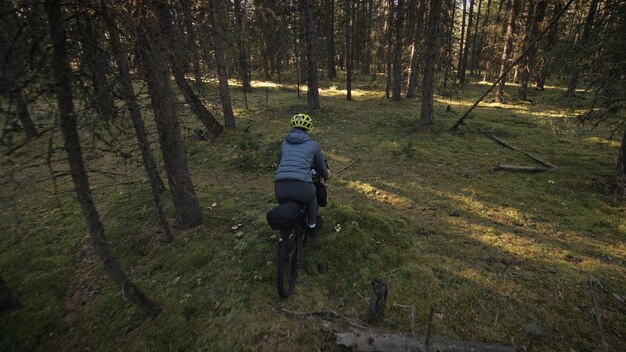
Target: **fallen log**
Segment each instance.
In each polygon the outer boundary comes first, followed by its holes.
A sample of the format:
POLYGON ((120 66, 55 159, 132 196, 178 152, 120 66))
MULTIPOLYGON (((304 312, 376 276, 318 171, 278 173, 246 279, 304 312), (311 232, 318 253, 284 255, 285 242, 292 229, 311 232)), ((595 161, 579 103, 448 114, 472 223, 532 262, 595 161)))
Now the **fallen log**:
POLYGON ((488 136, 500 144, 508 148, 519 152, 523 154, 548 168, 553 169, 558 169, 555 165, 541 159, 512 145, 501 139, 493 135, 492 135, 485 133, 488 136))
POLYGON ((511 171, 515 171, 531 173, 545 172, 546 171, 554 170, 553 168, 543 167, 535 167, 523 166, 511 165, 503 164, 499 164, 493 167, 493 171, 499 171, 504 170, 511 171))
POLYGON ((476 351, 499 352, 512 352, 516 351, 516 346, 509 346, 491 345, 478 342, 448 340, 440 338, 430 338, 427 348, 426 337, 407 333, 388 333, 368 330, 360 332, 343 332, 335 333, 337 340, 337 344, 342 345, 357 351, 370 352, 368 351, 393 352, 405 351, 426 352, 457 352, 476 351))

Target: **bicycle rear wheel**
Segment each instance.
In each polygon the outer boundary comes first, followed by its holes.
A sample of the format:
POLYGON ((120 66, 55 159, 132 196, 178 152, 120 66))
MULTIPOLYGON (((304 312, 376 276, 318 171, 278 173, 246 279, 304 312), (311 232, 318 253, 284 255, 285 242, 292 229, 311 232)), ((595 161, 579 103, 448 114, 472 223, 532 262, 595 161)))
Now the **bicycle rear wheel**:
POLYGON ((280 297, 287 298, 292 293, 295 286, 298 270, 298 263, 300 255, 302 235, 301 227, 297 225, 290 231, 281 231, 279 242, 279 251, 277 263, 277 272, 278 276, 277 285, 280 297))

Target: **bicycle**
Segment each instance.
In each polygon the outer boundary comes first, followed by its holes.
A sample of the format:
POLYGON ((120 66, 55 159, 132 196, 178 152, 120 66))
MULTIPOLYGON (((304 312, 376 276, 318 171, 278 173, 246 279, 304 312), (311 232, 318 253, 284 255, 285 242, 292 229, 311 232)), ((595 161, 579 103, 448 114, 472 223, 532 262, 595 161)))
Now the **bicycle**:
POLYGON ((279 251, 277 261, 277 286, 280 297, 284 298, 288 298, 294 290, 298 272, 298 268, 302 246, 306 243, 307 235, 307 225, 305 207, 298 204, 299 210, 299 214, 298 219, 289 230, 281 230, 279 240, 279 251))

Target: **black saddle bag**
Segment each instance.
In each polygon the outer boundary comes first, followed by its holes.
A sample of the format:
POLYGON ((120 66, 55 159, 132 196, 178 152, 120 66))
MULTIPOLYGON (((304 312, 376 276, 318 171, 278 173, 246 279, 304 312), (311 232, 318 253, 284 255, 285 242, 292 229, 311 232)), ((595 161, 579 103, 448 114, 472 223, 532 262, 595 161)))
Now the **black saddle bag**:
POLYGON ((281 204, 269 211, 266 216, 269 225, 272 229, 277 230, 288 230, 295 225, 299 218, 301 206, 295 202, 289 201, 281 204))
POLYGON ((319 207, 325 207, 327 204, 327 190, 325 185, 321 182, 316 182, 314 184, 316 188, 316 192, 317 202, 319 207))

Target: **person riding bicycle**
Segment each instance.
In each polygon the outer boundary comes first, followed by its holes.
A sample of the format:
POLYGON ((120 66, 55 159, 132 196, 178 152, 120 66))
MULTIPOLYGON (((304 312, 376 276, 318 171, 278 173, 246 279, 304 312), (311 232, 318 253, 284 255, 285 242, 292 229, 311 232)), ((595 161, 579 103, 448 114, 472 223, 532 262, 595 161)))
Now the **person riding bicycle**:
POLYGON ((290 200, 306 205, 307 222, 309 229, 309 235, 313 238, 317 233, 318 226, 316 222, 318 206, 316 191, 312 176, 315 172, 324 179, 328 179, 330 175, 324 156, 318 143, 310 137, 308 133, 313 126, 313 121, 309 115, 299 113, 292 117, 290 123, 291 129, 282 143, 280 153, 279 161, 274 178, 276 199, 280 203, 290 200))

